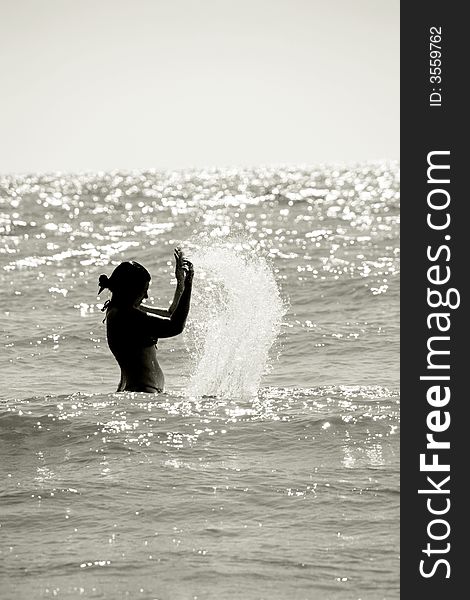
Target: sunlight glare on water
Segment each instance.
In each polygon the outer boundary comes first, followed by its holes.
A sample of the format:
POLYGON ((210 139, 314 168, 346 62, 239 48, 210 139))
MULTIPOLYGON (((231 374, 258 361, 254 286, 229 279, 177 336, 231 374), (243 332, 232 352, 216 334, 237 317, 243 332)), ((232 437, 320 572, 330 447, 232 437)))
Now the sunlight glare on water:
POLYGON ((225 599, 394 600, 399 597, 399 270, 399 163, 374 162, 352 165, 292 166, 174 171, 115 171, 107 173, 0 175, 0 294, 4 340, 0 357, 0 478, 3 482, 0 545, 1 599, 27 600, 34 598, 225 599), (168 308, 174 294, 174 248, 180 245, 194 265, 194 291, 185 334, 158 341, 158 358, 167 381, 165 394, 115 393, 120 371, 108 347, 101 308, 107 294, 97 297, 99 275, 109 274, 121 260, 138 260, 152 273, 149 305, 168 308))

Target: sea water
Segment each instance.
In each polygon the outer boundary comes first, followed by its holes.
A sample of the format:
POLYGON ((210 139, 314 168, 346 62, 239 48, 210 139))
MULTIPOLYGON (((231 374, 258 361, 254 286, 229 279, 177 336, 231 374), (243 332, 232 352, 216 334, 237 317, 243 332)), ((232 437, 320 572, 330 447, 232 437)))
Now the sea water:
POLYGON ((399 293, 399 164, 378 162, 344 166, 334 165, 245 169, 213 169, 169 172, 145 171, 76 174, 6 175, 1 177, 0 305, 3 335, 0 359, 0 448, 1 452, 0 587, 2 599, 63 598, 200 599, 398 599, 399 491, 398 299, 399 293), (158 342, 158 356, 167 381, 164 394, 115 393, 120 373, 107 345, 101 309, 107 294, 97 297, 97 278, 127 258, 142 262, 152 274, 149 303, 167 308, 174 292, 172 253, 180 245, 196 268, 192 306, 184 335, 158 342))

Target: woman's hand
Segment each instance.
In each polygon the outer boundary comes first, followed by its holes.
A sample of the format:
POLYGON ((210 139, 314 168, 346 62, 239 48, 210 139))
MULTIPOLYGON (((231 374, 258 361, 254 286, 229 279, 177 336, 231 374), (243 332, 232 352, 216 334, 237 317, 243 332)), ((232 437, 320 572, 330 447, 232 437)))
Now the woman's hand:
POLYGON ((185 278, 184 263, 185 262, 183 251, 178 246, 174 251, 174 255, 176 262, 175 271, 175 275, 177 282, 177 286, 183 286, 185 278))
POLYGON ((194 270, 193 265, 189 260, 185 259, 183 267, 185 272, 185 281, 191 282, 193 278, 194 274, 194 270))
POLYGON ((175 271, 175 275, 177 282, 178 286, 184 287, 184 283, 188 280, 192 280, 194 273, 194 271, 192 263, 184 257, 184 254, 180 247, 176 247, 174 253, 176 262, 175 271))

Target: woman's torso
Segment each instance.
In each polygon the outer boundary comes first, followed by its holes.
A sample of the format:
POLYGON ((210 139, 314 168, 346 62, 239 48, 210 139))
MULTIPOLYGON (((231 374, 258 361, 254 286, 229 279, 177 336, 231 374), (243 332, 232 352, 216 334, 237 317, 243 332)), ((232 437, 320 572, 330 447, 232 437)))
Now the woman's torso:
POLYGON ((151 337, 145 327, 145 317, 142 319, 142 312, 135 308, 128 308, 110 307, 107 313, 107 334, 108 344, 121 369, 121 379, 117 391, 134 391, 154 393, 163 391, 164 385, 164 376, 157 359, 156 346, 157 338, 151 337))

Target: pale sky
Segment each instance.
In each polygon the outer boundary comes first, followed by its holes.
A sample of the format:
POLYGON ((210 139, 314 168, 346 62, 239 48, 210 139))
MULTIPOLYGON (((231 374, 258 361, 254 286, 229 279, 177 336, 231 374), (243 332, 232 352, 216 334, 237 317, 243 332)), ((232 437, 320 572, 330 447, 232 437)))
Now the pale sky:
POLYGON ((0 0, 0 173, 21 172, 237 166, 338 162, 399 158, 399 0, 0 0))

